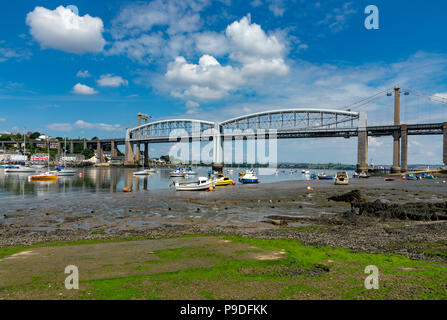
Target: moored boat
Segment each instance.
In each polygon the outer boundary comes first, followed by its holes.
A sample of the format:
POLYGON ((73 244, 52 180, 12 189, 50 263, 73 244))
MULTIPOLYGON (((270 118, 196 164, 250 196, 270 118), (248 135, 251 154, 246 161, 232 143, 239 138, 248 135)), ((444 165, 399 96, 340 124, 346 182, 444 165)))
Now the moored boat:
POLYGON ((215 182, 205 177, 199 177, 197 181, 189 182, 175 182, 174 186, 175 186, 176 191, 198 191, 207 190, 211 187, 215 187, 215 182))
POLYGON ((239 179, 241 183, 246 184, 250 184, 259 183, 259 180, 254 171, 247 171, 244 176, 239 179))
POLYGON ((359 174, 359 179, 366 179, 370 177, 366 172, 363 172, 359 174))
POLYGON ((332 176, 328 175, 324 172, 318 175, 318 177, 319 180, 331 180, 335 179, 335 176, 332 176))
POLYGON ((45 173, 44 173, 36 175, 32 175, 28 177, 29 181, 57 181, 58 177, 57 174, 56 174, 52 172, 47 172, 45 173))
POLYGON ((335 178, 334 183, 336 185, 348 185, 349 183, 349 179, 348 175, 346 171, 339 171, 341 172, 337 172, 337 174, 335 178))
POLYGON ((14 165, 5 169, 5 172, 8 173, 34 173, 37 171, 36 168, 28 167, 24 165, 14 165))
POLYGON ((183 170, 179 168, 175 170, 170 172, 170 177, 183 177, 185 174, 183 170))
POLYGON ((144 170, 133 172, 133 175, 144 176, 149 176, 152 174, 149 172, 152 172, 148 169, 144 169, 144 170))
POLYGON ((233 180, 223 175, 224 174, 220 174, 217 177, 216 181, 215 179, 215 186, 227 186, 233 184, 233 180))

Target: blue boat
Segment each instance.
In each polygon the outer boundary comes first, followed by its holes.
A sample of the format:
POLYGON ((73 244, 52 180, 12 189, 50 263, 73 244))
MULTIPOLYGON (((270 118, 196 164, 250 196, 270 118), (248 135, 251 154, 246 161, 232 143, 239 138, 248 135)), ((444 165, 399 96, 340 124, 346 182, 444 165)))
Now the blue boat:
POLYGON ((245 175, 240 178, 239 179, 240 182, 244 184, 254 184, 259 183, 259 179, 258 178, 253 171, 247 171, 245 175))
POLYGON ((318 179, 321 180, 331 180, 335 179, 335 176, 330 176, 326 175, 326 174, 324 171, 323 173, 318 175, 318 179))

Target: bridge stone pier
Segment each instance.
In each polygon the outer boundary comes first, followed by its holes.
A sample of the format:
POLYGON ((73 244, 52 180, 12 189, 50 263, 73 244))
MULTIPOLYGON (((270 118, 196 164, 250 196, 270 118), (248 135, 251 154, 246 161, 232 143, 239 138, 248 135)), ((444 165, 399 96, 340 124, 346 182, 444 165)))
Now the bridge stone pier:
POLYGON ((357 154, 358 158, 357 165, 357 172, 361 173, 363 172, 367 172, 369 167, 368 164, 368 137, 367 124, 366 113, 361 112, 363 113, 359 113, 358 136, 358 147, 357 154))
POLYGON ((112 157, 116 157, 117 155, 117 149, 115 140, 111 140, 111 155, 112 157))
POLYGON ((99 163, 104 163, 104 154, 102 148, 101 142, 98 139, 97 144, 97 155, 99 163))
POLYGON ((404 173, 408 171, 408 130, 407 125, 403 124, 401 127, 400 133, 401 139, 400 144, 401 144, 400 165, 400 172, 404 173))

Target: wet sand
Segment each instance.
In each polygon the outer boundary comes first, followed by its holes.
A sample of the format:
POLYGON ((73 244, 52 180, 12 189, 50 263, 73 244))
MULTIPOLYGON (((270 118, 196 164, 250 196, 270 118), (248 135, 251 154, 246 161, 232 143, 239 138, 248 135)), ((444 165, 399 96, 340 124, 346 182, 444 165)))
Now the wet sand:
POLYGON ((401 204, 411 202, 441 203, 447 201, 447 184, 443 183, 444 177, 434 180, 385 182, 381 177, 364 180, 351 180, 350 186, 336 186, 327 181, 292 181, 254 185, 240 185, 217 188, 215 192, 176 192, 172 189, 155 190, 144 193, 106 193, 53 196, 34 198, 0 200, 0 246, 23 245, 59 240, 74 240, 123 236, 142 236, 150 238, 170 237, 186 234, 208 234, 229 233, 255 237, 296 239, 311 245, 326 245, 370 252, 394 252, 421 259, 421 254, 412 243, 436 243, 447 241, 447 223, 443 221, 413 221, 365 217, 354 222, 343 218, 343 213, 350 211, 350 203, 327 201, 329 197, 357 189, 369 201, 380 200, 390 203, 401 204), (272 220, 281 222, 279 226, 271 224, 272 220))

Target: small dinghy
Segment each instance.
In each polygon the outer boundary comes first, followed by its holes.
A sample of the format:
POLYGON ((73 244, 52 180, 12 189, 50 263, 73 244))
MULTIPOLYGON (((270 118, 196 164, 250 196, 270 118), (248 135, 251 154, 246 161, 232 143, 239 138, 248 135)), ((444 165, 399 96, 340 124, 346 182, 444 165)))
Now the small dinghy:
POLYGON ((211 188, 215 186, 215 182, 205 177, 199 177, 197 181, 189 182, 175 182, 174 186, 175 186, 176 191, 197 191, 208 190, 211 186, 211 188))
POLYGON ((146 169, 144 170, 138 171, 133 173, 133 175, 144 176, 149 176, 152 174, 150 173, 151 171, 150 169, 146 169))

